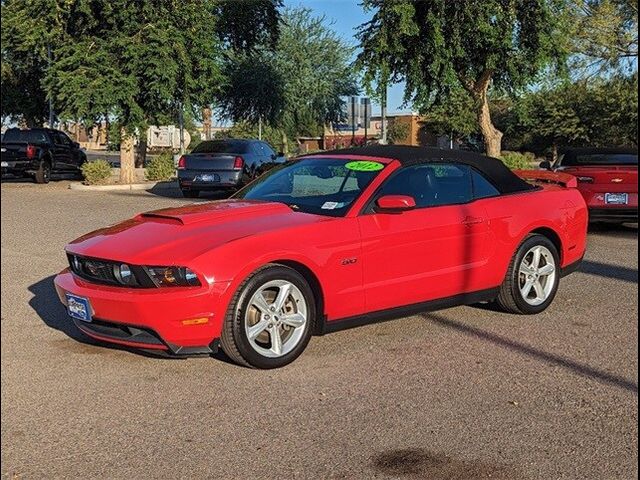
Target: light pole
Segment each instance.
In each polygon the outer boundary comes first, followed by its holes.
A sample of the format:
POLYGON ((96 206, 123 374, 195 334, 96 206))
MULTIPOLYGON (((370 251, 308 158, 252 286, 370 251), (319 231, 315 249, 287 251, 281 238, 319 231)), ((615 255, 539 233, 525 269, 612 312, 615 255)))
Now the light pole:
MULTIPOLYGON (((48 122, 49 128, 53 128, 54 119, 53 102, 51 91, 49 89, 49 115, 48 122)), ((47 56, 48 68, 50 71, 51 67, 52 59, 51 47, 48 43, 47 48, 47 56)))

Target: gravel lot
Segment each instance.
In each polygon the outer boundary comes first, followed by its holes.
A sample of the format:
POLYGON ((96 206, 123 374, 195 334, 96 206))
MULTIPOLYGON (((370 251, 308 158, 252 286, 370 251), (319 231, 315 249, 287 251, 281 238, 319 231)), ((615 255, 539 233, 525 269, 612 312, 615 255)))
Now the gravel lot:
POLYGON ((223 356, 182 360, 159 359, 120 349, 97 345, 74 329, 53 290, 52 277, 65 266, 64 243, 88 231, 121 220, 141 211, 186 203, 183 199, 159 197, 145 192, 102 193, 69 191, 64 181, 42 186, 29 183, 2 183, 2 250, 2 476, 8 478, 310 478, 544 479, 555 478, 631 479, 638 475, 638 226, 592 231, 583 270, 563 280, 554 305, 540 316, 520 317, 467 306, 383 323, 314 338, 301 358, 279 371, 255 371, 231 365, 223 356))

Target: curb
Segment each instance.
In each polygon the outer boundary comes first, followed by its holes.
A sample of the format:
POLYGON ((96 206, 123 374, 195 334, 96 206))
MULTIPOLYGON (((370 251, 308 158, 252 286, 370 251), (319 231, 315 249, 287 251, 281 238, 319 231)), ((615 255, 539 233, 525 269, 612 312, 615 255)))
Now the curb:
POLYGON ((120 185, 85 185, 79 182, 71 182, 68 189, 82 191, 123 191, 138 190, 136 191, 145 190, 171 190, 179 188, 177 182, 161 182, 139 183, 120 185))

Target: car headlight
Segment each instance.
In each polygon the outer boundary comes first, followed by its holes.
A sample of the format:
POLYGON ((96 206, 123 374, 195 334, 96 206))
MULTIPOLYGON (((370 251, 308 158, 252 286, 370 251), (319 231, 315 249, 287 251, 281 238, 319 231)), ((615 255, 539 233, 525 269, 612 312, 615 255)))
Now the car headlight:
POLYGON ((199 280, 197 274, 188 268, 184 267, 177 267, 173 266, 167 267, 162 266, 160 267, 145 267, 145 269, 150 278, 157 287, 169 287, 192 286, 197 286, 201 285, 199 280))
POLYGON ((114 275, 118 282, 124 285, 136 285, 137 283, 136 279, 130 267, 126 264, 120 264, 118 265, 114 265, 113 268, 114 275))

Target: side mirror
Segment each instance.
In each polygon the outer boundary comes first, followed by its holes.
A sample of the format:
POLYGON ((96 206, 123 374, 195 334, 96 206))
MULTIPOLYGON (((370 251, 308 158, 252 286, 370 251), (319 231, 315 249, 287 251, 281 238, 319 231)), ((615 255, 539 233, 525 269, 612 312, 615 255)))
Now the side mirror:
POLYGON ((547 170, 552 170, 552 166, 550 161, 544 160, 546 161, 542 161, 539 165, 540 169, 547 170))
POLYGON ((384 213, 398 213, 416 208, 416 203, 413 197, 405 195, 386 195, 376 199, 377 211, 384 213))

